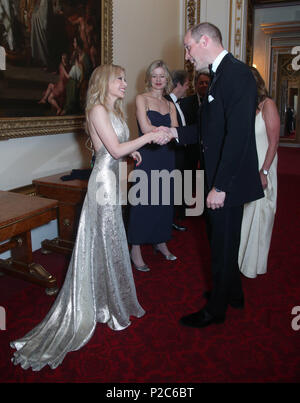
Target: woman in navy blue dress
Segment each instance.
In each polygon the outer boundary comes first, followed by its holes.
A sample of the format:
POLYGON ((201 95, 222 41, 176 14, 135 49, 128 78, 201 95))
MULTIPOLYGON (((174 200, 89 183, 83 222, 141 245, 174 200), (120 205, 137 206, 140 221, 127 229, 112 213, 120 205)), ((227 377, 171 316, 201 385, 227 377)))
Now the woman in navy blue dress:
MULTIPOLYGON (((131 205, 129 214, 128 229, 128 242, 132 245, 131 254, 132 261, 136 269, 143 271, 150 271, 149 267, 145 264, 141 252, 141 244, 153 244, 154 252, 158 251, 168 260, 175 260, 176 258, 168 249, 166 242, 171 239, 173 216, 173 185, 167 188, 160 183, 159 188, 159 200, 157 205, 151 204, 151 195, 157 194, 157 189, 151 186, 151 174, 160 172, 165 169, 167 174, 175 169, 175 159, 174 150, 171 145, 167 144, 162 146, 152 145, 142 147, 139 151, 142 156, 142 162, 137 169, 142 170, 146 175, 148 182, 148 186, 147 205, 143 204, 131 205), (170 203, 167 204, 162 198, 162 190, 170 194, 170 203)), ((139 136, 152 130, 156 127, 163 126, 174 127, 178 126, 175 105, 165 99, 164 95, 170 93, 172 89, 172 81, 170 73, 166 65, 163 61, 159 60, 153 62, 147 69, 145 81, 146 83, 146 92, 136 97, 136 110, 139 132, 139 136)), ((141 193, 136 196, 142 198, 141 193)))

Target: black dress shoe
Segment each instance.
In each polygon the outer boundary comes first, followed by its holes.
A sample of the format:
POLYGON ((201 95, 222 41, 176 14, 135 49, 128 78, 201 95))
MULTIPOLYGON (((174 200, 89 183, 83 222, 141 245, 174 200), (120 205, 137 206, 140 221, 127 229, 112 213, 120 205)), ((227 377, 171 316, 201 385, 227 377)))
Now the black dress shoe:
POLYGON ((186 231, 187 229, 186 227, 178 225, 178 224, 173 223, 172 225, 175 230, 182 231, 186 231))
MULTIPOLYGON (((235 300, 230 301, 229 304, 232 307, 236 309, 243 309, 245 305, 244 298, 243 296, 242 298, 235 300)), ((211 291, 206 291, 203 293, 203 297, 208 300, 210 299, 211 295, 211 291)))
POLYGON ((225 315, 223 316, 219 316, 217 317, 210 314, 204 309, 203 309, 199 311, 183 317, 179 320, 182 325, 196 328, 203 328, 212 324, 219 324, 224 322, 225 320, 225 315))

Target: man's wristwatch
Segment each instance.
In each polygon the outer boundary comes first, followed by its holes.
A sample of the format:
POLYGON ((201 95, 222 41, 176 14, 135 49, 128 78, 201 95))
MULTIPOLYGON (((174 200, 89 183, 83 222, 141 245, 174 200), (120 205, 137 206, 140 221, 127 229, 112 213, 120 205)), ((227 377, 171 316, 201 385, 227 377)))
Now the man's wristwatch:
POLYGON ((268 170, 264 169, 263 170, 263 174, 267 176, 269 172, 268 170))
POLYGON ((223 191, 215 187, 216 192, 223 192, 223 191))

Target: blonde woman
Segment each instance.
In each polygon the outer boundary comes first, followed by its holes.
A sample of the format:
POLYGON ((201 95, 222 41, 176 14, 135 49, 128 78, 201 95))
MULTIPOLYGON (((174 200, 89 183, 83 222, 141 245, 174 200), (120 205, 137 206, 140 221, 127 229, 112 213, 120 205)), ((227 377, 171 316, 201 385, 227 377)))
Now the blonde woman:
POLYGON ((125 122, 122 103, 127 85, 125 79, 125 73, 122 67, 111 65, 104 65, 95 69, 90 79, 87 97, 86 115, 87 129, 92 142, 96 157, 94 167, 89 180, 87 193, 83 206, 78 229, 76 241, 64 284, 54 304, 44 320, 24 337, 11 343, 11 347, 17 349, 12 360, 16 364, 20 364, 24 369, 31 368, 36 372, 48 364, 53 370, 61 363, 68 352, 77 350, 87 343, 94 333, 97 322, 106 323, 112 330, 121 330, 130 325, 130 316, 142 317, 145 313, 137 299, 127 243, 119 200, 118 183, 119 159, 130 154, 140 162, 140 155, 136 150, 142 146, 153 141, 164 142, 164 135, 159 133, 148 133, 134 141, 127 141, 129 136, 128 128, 125 122))
MULTIPOLYGON (((160 172, 163 170, 170 172, 175 169, 175 151, 171 144, 167 144, 162 147, 155 145, 145 145, 140 151, 143 160, 139 168, 147 175, 148 183, 148 194, 147 205, 143 204, 132 205, 129 212, 128 235, 128 241, 132 245, 131 254, 131 258, 136 269, 142 271, 149 271, 150 269, 143 259, 141 251, 141 245, 146 244, 153 244, 155 252, 160 252, 165 260, 176 260, 176 257, 169 250, 166 242, 171 239, 173 216, 173 189, 160 186, 158 190, 151 187, 151 178, 152 172, 160 172), (169 190, 170 202, 168 205, 163 203, 162 193, 169 190), (159 193, 159 200, 157 205, 152 203, 152 195, 159 193)), ((175 105, 163 97, 171 92, 173 87, 171 75, 165 63, 161 60, 156 60, 150 64, 147 70, 145 79, 146 87, 145 93, 137 95, 136 100, 136 112, 140 136, 160 126, 178 126, 176 110, 175 105)))

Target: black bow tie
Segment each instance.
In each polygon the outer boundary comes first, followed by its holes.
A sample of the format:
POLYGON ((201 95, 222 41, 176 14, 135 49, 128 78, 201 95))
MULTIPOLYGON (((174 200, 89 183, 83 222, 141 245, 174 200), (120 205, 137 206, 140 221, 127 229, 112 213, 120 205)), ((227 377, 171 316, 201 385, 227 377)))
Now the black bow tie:
POLYGON ((213 76, 214 78, 215 73, 212 69, 212 64, 209 64, 208 69, 209 67, 209 72, 212 80, 213 76))

